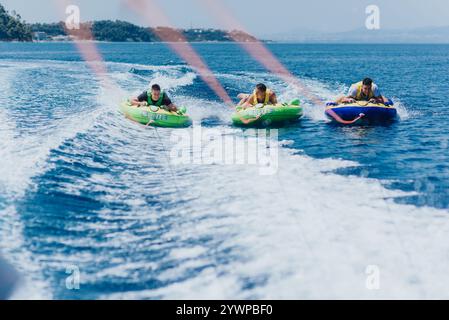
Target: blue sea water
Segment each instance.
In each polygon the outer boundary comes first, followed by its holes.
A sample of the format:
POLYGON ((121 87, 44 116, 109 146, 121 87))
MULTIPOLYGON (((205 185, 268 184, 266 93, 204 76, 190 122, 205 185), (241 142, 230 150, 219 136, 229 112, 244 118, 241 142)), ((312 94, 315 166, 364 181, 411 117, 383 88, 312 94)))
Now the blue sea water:
POLYGON ((196 122, 207 128, 218 128, 240 140, 252 132, 231 127, 230 116, 232 112, 201 79, 197 73, 163 44, 97 44, 106 64, 108 76, 121 90, 104 88, 72 44, 46 43, 32 44, 0 43, 0 153, 0 252, 25 276, 24 288, 16 294, 21 298, 90 299, 243 298, 416 298, 447 297, 449 254, 449 196, 449 117, 446 109, 449 56, 449 45, 346 45, 268 44, 269 49, 303 83, 322 100, 330 100, 346 91, 351 84, 367 76, 373 77, 383 93, 398 102, 400 119, 389 125, 341 127, 330 124, 324 116, 324 106, 307 101, 303 94, 263 68, 236 44, 192 44, 231 96, 250 91, 257 82, 266 82, 284 100, 300 97, 305 107, 305 116, 299 123, 280 129, 279 172, 272 176, 262 176, 254 166, 230 165, 171 165, 166 152, 175 144, 169 137, 174 130, 143 128, 125 119, 116 109, 121 99, 143 91, 151 81, 160 83, 179 105, 185 105, 196 122), (376 265, 381 273, 381 290, 366 289, 366 267, 376 265), (67 290, 66 281, 74 267, 80 270, 80 290, 67 290))

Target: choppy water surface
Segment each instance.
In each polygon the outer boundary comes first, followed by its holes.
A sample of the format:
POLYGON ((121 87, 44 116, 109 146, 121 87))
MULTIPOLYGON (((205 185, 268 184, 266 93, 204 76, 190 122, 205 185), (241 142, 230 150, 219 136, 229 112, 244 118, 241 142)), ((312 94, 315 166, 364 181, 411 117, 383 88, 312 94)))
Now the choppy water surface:
POLYGON ((400 121, 387 126, 365 127, 343 127, 330 125, 323 116, 324 107, 308 103, 299 93, 262 68, 234 44, 195 44, 198 50, 231 96, 251 90, 256 82, 267 82, 284 101, 298 96, 304 101, 306 116, 300 123, 279 130, 277 175, 261 175, 258 166, 234 164, 170 164, 170 152, 176 142, 171 139, 172 130, 144 128, 124 119, 116 110, 121 98, 143 91, 151 80, 166 88, 177 104, 187 106, 194 120, 205 128, 220 130, 238 142, 254 138, 254 131, 233 128, 230 121, 232 110, 224 106, 194 71, 175 56, 162 44, 99 44, 110 77, 121 90, 110 90, 101 86, 71 44, 0 44, 0 153, 0 218, 1 252, 26 278, 25 286, 15 295, 20 298, 125 298, 129 299, 214 298, 448 298, 449 171, 448 132, 449 120, 444 93, 448 83, 449 46, 400 45, 314 45, 270 44, 270 48, 283 63, 318 96, 325 100, 347 91, 349 85, 368 75, 375 79, 385 94, 399 102, 400 121), (381 290, 366 290, 366 270, 368 265, 378 266, 381 276, 381 290), (77 292, 66 289, 66 268, 77 266, 81 273, 81 288, 77 292))

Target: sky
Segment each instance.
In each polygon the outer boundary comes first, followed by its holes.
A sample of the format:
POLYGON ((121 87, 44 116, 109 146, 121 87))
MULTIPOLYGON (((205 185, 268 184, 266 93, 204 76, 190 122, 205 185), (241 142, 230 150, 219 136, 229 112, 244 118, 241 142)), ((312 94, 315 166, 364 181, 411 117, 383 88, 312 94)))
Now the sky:
MULTIPOLYGON (((380 10, 381 29, 408 29, 433 26, 449 26, 449 0, 443 0, 312 0, 212 0, 223 2, 230 10, 234 16, 244 27, 246 31, 257 36, 261 36, 300 32, 309 30, 321 32, 334 32, 347 31, 364 27, 367 16, 365 10, 368 5, 377 5, 380 10)), ((195 27, 214 28, 222 27, 210 12, 201 0, 151 0, 159 4, 170 18, 172 26, 183 28, 195 27)), ((126 4, 126 0, 72 0, 68 2, 79 6, 82 21, 110 19, 120 19, 147 26, 148 23, 140 19, 126 4)), ((64 7, 56 2, 64 3, 64 0, 0 0, 0 3, 10 11, 15 10, 28 22, 52 22, 66 20, 64 7)))

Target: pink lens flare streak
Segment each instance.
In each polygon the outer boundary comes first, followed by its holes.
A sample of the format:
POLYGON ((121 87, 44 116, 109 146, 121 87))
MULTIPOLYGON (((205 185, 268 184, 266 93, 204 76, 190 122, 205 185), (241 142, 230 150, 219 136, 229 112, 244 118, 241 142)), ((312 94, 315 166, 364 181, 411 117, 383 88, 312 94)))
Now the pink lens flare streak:
MULTIPOLYGON (((72 30, 65 28, 67 34, 73 36, 77 36, 81 35, 82 41, 74 41, 74 43, 82 57, 88 66, 93 72, 97 77, 104 87, 109 88, 116 89, 120 90, 118 86, 108 77, 108 71, 103 58, 96 45, 93 41, 94 39, 91 30, 87 28, 83 28, 82 30, 72 30)), ((58 7, 63 11, 71 4, 68 0, 54 0, 58 7)))
POLYGON ((240 33, 232 32, 234 30, 242 31, 249 34, 241 23, 235 19, 230 11, 222 4, 220 0, 200 0, 206 4, 221 22, 224 27, 230 30, 229 35, 238 43, 257 61, 268 70, 275 74, 284 81, 292 85, 308 99, 318 105, 322 105, 323 101, 321 98, 314 94, 282 64, 266 47, 262 42, 251 37, 251 39, 246 39, 242 38, 240 33))
MULTIPOLYGON (((202 59, 188 42, 186 38, 179 31, 174 28, 168 27, 159 27, 154 29, 156 34, 162 41, 166 42, 171 49, 197 71, 203 80, 226 104, 230 106, 233 104, 231 99, 226 91, 202 59)), ((162 26, 171 26, 169 19, 153 1, 135 0, 125 0, 127 4, 149 24, 155 24, 162 26)))

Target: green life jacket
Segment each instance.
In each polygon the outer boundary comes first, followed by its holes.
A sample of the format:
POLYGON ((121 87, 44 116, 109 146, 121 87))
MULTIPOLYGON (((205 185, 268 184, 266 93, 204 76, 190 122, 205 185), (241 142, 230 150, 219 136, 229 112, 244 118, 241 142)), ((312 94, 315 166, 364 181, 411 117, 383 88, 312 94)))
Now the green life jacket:
POLYGON ((148 97, 148 101, 147 101, 149 106, 153 105, 159 107, 161 107, 162 106, 165 95, 165 92, 163 91, 161 92, 159 100, 155 103, 153 102, 152 97, 152 92, 153 91, 149 90, 147 92, 148 97))

